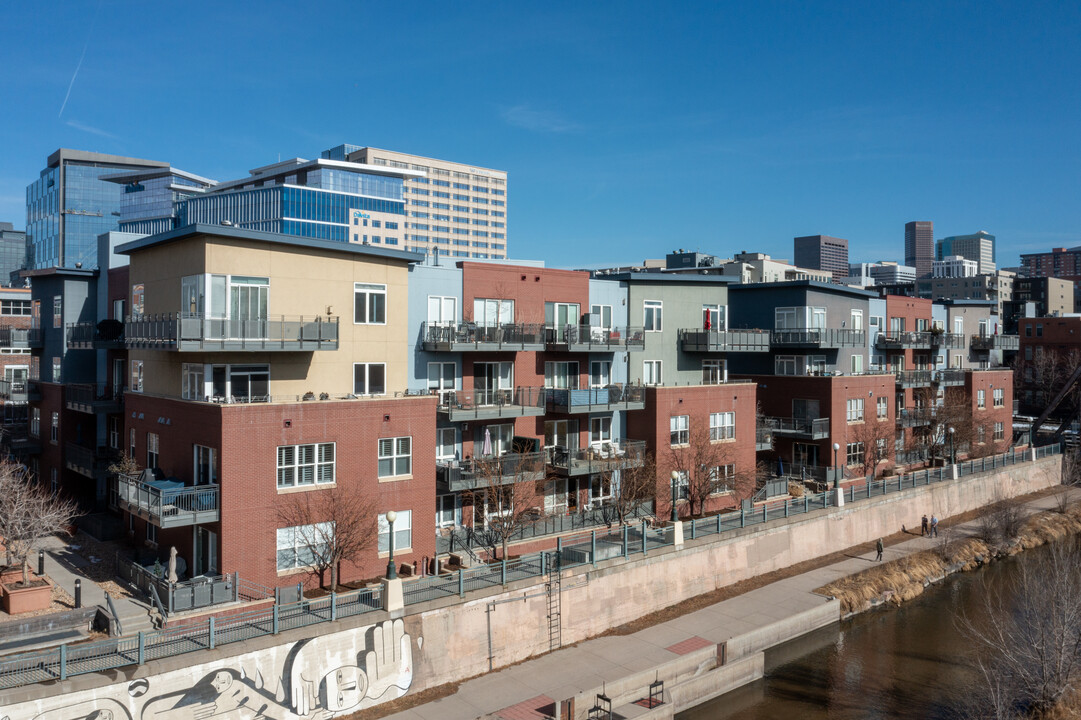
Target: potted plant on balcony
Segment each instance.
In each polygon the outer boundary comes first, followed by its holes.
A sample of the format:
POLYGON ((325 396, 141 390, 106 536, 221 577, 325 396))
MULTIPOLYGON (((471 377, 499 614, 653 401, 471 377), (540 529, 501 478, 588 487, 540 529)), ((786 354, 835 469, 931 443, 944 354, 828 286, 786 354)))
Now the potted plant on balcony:
POLYGON ((47 608, 51 601, 51 584, 47 578, 39 577, 30 570, 29 558, 44 538, 70 526, 78 514, 75 502, 54 496, 27 473, 24 467, 8 460, 2 460, 0 464, 0 535, 4 540, 7 569, 0 573, 0 592, 4 609, 10 614, 14 614, 47 608))

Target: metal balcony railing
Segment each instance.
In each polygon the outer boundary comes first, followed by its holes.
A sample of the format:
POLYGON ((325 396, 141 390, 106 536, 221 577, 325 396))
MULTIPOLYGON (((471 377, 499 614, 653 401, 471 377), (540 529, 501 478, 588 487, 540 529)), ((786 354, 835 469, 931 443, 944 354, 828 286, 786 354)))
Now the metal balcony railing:
POLYGON ((204 316, 174 313, 131 318, 125 325, 125 345, 130 348, 188 351, 300 351, 337 350, 339 342, 339 318, 335 316, 278 316, 246 320, 210 318, 204 316))
POLYGON ((584 448, 566 448, 558 446, 547 449, 548 464, 557 475, 572 477, 615 471, 623 468, 640 466, 644 463, 645 442, 640 440, 626 440, 594 443, 584 448))
POLYGON ((965 370, 956 368, 937 370, 935 379, 941 386, 957 386, 964 385, 965 381, 965 370))
POLYGON ((771 336, 769 331, 757 329, 733 330, 713 330, 679 329, 678 334, 681 349, 686 352, 769 352, 771 336))
POLYGON ((441 324, 424 322, 421 330, 422 346, 425 351, 540 351, 545 349, 545 327, 540 324, 530 324, 510 323, 493 326, 479 326, 473 323, 451 324, 441 324))
POLYGON ((996 349, 1007 351, 1015 351, 1019 350, 1019 336, 1015 335, 999 335, 972 335, 970 339, 970 346, 972 350, 985 351, 996 349))
POLYGON ((927 331, 903 331, 897 332, 880 333, 875 337, 876 346, 881 349, 928 349, 942 347, 953 349, 962 349, 965 345, 965 336, 961 334, 927 331))
POLYGON ((771 347, 795 347, 797 346, 825 348, 864 347, 866 343, 866 334, 865 330, 827 328, 795 328, 793 329, 781 329, 771 331, 771 347))
POLYGON ((767 426, 756 427, 756 451, 768 451, 773 449, 773 429, 767 426))
POLYGON ((493 457, 470 458, 460 461, 437 461, 437 479, 445 482, 451 492, 480 489, 523 481, 534 481, 543 478, 545 471, 545 456, 542 451, 522 453, 507 453, 493 457))
POLYGON ((545 337, 548 348, 554 350, 576 352, 597 352, 634 351, 644 349, 644 331, 642 327, 617 327, 607 328, 588 326, 567 325, 562 327, 546 327, 545 337))
POLYGON ((213 485, 186 486, 182 483, 168 480, 144 480, 134 475, 119 475, 114 486, 115 505, 136 515, 161 528, 178 527, 220 521, 220 486, 213 485))
POLYGON ((39 327, 25 328, 17 328, 9 326, 0 326, 0 348, 11 349, 27 349, 40 346, 42 341, 42 332, 39 327))
POLYGON ((798 418, 763 417, 763 427, 772 430, 775 436, 782 436, 816 440, 824 439, 829 437, 829 418, 808 419, 798 418))
POLYGON ((95 384, 70 384, 64 386, 65 398, 67 408, 74 411, 92 414, 97 412, 112 413, 119 412, 122 408, 124 388, 119 388, 115 393, 111 385, 103 383, 95 384))
POLYGON ((902 427, 912 427, 928 425, 932 423, 934 416, 933 408, 914 408, 912 409, 903 409, 898 412, 897 419, 897 424, 902 427))
POLYGON ((96 479, 105 476, 108 467, 113 461, 116 456, 116 451, 106 447, 88 448, 68 441, 64 447, 64 455, 65 467, 83 476, 96 479))
POLYGON ((102 335, 95 323, 87 322, 68 324, 66 334, 66 344, 69 349, 102 349, 123 347, 124 341, 122 333, 123 325, 117 325, 117 333, 115 337, 106 337, 102 335))
POLYGON ((0 398, 7 403, 16 404, 26 404, 28 401, 28 389, 26 380, 6 380, 0 380, 0 398))
POLYGON ((896 371, 896 384, 905 387, 923 387, 930 386, 932 379, 932 370, 910 370, 906 371, 896 371))
POLYGON ((443 391, 437 411, 446 414, 451 421, 473 420, 544 415, 546 390, 542 387, 519 387, 514 389, 506 389, 459 391, 443 391))
POLYGON ((575 389, 546 389, 547 403, 552 411, 568 413, 601 412, 611 410, 644 410, 646 394, 644 386, 632 385, 611 385, 601 388, 575 389))

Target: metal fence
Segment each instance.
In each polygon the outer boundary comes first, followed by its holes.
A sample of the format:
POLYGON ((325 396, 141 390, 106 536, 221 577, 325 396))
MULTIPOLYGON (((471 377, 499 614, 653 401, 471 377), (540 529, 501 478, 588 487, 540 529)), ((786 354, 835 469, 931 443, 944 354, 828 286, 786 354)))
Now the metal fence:
MULTIPOLYGON (((47 649, 0 658, 0 689, 47 681, 64 680, 73 675, 97 672, 278 633, 287 630, 362 614, 382 607, 381 588, 375 587, 283 604, 192 624, 126 637, 47 649)), ((512 581, 544 577, 555 564, 564 569, 618 557, 646 554, 673 543, 672 527, 652 528, 645 523, 595 530, 558 538, 556 551, 535 553, 512 559, 460 570, 456 573, 407 581, 402 589, 406 605, 455 596, 463 599, 468 592, 498 587, 512 581)), ((685 525, 691 539, 724 533, 830 507, 834 492, 808 493, 801 497, 766 502, 757 506, 689 521, 685 525)), ((952 479, 950 467, 929 469, 873 481, 846 489, 846 504, 952 479)), ((956 464, 959 477, 1002 468, 1062 452, 1059 445, 1048 445, 1019 453, 1012 451, 956 464)))

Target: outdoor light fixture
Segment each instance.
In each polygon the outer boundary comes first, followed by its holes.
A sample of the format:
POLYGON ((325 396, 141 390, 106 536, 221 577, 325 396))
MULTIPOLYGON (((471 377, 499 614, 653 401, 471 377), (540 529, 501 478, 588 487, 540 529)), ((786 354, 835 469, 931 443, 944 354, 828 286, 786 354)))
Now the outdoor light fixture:
POLYGON ((837 468, 839 467, 838 462, 838 455, 840 447, 839 443, 834 442, 833 446, 834 452, 834 472, 835 476, 834 481, 834 487, 838 483, 839 476, 837 468))
POLYGON ((671 473, 671 489, 672 497, 671 520, 673 522, 678 522, 679 520, 678 513, 676 505, 677 501, 677 491, 680 475, 678 471, 674 470, 671 473))
POLYGON ((385 517, 389 525, 389 556, 387 570, 387 579, 392 580, 397 578, 396 569, 394 559, 394 533, 393 526, 397 516, 396 512, 392 510, 386 513, 385 517))
POLYGON ((950 453, 951 465, 956 463, 955 454, 954 441, 954 437, 955 429, 951 425, 948 429, 950 440, 950 453))

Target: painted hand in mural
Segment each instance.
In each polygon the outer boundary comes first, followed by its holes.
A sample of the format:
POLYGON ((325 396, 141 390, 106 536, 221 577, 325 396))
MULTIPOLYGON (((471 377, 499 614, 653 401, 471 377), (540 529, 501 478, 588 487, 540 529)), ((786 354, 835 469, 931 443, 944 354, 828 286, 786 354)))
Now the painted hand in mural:
POLYGON ((373 636, 373 648, 366 653, 364 663, 368 678, 368 686, 367 697, 377 700, 394 687, 400 691, 390 697, 397 697, 404 693, 411 685, 413 671, 410 638, 405 632, 404 623, 400 618, 391 622, 385 622, 375 628, 373 636))

